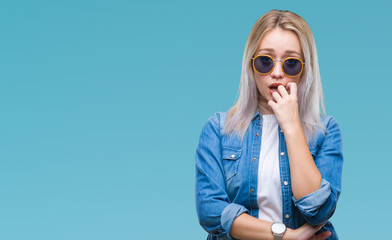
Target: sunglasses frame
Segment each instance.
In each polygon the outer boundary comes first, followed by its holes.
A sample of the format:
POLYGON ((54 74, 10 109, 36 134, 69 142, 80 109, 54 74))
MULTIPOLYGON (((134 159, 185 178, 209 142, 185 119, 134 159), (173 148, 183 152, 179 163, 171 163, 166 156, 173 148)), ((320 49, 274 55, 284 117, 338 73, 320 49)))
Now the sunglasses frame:
POLYGON ((253 69, 258 73, 262 75, 267 75, 272 72, 275 67, 275 62, 279 62, 283 63, 281 65, 282 71, 286 76, 291 77, 295 77, 301 74, 304 68, 305 61, 302 61, 301 59, 294 57, 289 57, 283 60, 284 61, 279 60, 275 61, 271 56, 267 55, 258 55, 252 58, 251 57, 253 69), (259 57, 263 57, 261 56, 268 57, 273 60, 273 66, 271 70, 267 73, 260 73, 255 67, 254 60, 259 57), (301 72, 294 76, 289 75, 284 71, 283 66, 285 61, 289 59, 295 59, 300 61, 302 65, 301 72))

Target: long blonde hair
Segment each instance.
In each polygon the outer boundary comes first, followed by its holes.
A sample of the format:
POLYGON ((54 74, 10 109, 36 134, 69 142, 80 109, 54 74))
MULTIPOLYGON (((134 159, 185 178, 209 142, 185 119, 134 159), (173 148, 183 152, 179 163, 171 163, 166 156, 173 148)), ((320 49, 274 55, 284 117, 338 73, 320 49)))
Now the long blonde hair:
POLYGON ((271 10, 258 19, 254 25, 250 33, 246 44, 242 62, 242 69, 239 93, 236 103, 232 106, 228 112, 226 122, 222 133, 229 134, 237 133, 243 139, 246 131, 249 126, 253 116, 256 114, 259 95, 253 74, 253 69, 251 65, 251 59, 256 51, 263 36, 268 32, 276 28, 292 31, 297 35, 300 41, 305 62, 303 73, 298 89, 298 105, 301 122, 307 140, 309 141, 318 129, 325 130, 321 121, 321 116, 325 114, 322 88, 318 62, 317 50, 313 35, 310 28, 304 19, 298 15, 289 11, 271 10))

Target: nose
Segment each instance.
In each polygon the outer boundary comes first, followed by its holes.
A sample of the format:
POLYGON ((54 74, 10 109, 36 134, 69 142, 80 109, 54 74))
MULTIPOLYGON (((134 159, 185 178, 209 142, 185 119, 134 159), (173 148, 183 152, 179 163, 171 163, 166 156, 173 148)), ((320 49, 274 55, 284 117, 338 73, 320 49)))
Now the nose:
POLYGON ((282 70, 282 64, 281 66, 282 62, 280 61, 275 61, 275 65, 271 73, 271 77, 279 79, 284 77, 284 74, 282 70))

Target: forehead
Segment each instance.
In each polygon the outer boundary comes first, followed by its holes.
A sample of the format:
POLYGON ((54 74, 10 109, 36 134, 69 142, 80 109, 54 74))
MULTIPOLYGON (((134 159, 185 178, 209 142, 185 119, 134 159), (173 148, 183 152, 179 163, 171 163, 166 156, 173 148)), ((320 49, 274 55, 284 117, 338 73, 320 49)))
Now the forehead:
POLYGON ((271 31, 265 34, 265 35, 261 40, 257 49, 257 52, 265 52, 272 53, 275 55, 281 56, 289 54, 292 55, 297 55, 302 56, 302 50, 299 38, 294 32, 286 30, 278 29, 271 30, 271 31))

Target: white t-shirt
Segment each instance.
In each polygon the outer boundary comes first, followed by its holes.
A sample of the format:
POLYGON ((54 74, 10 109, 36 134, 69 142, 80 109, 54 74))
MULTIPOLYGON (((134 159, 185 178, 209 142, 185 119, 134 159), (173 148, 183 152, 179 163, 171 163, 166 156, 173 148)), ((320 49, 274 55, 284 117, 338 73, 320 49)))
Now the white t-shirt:
POLYGON ((258 218, 270 222, 282 222, 282 193, 280 177, 279 160, 279 145, 278 124, 275 115, 263 115, 262 128, 262 135, 261 148, 259 160, 257 196, 257 202, 259 209, 259 214, 258 218))

